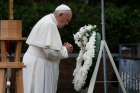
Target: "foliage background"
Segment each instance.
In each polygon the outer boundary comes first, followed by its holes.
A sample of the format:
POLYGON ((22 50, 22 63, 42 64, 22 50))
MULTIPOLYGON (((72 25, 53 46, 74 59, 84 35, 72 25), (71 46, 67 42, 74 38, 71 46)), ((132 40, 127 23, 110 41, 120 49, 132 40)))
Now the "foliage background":
MULTIPOLYGON (((73 18, 71 22, 68 26, 63 29, 61 29, 60 33, 62 37, 63 42, 67 41, 71 43, 74 44, 74 50, 75 48, 74 52, 78 52, 78 48, 74 43, 73 34, 77 32, 80 27, 85 25, 86 24, 96 24, 98 27, 98 31, 101 32, 101 8, 100 1, 98 0, 72 0, 74 1, 68 0, 41 0, 14 0, 14 19, 17 19, 22 20, 23 24, 23 36, 26 37, 28 36, 34 24, 42 17, 47 14, 48 14, 54 10, 56 6, 62 3, 66 3, 67 4, 72 8, 73 12, 73 18)), ((109 1, 105 1, 105 12, 106 40, 112 52, 118 52, 118 48, 119 44, 124 43, 139 43, 140 41, 140 8, 139 3, 140 5, 140 0, 127 0, 127 2, 124 0, 107 0, 109 1)), ((0 0, 0 19, 8 19, 8 0, 0 0)), ((25 50, 26 50, 27 46, 24 46, 25 50)))

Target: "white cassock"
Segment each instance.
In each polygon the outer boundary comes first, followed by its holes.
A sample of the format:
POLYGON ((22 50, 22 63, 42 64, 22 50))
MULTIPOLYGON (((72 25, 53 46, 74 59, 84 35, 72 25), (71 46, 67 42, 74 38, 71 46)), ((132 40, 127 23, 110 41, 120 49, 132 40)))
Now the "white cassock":
POLYGON ((59 65, 60 59, 68 57, 68 53, 66 48, 63 46, 62 45, 61 39, 57 26, 57 22, 53 14, 49 14, 38 21, 37 23, 33 28, 26 42, 29 46, 24 56, 23 57, 23 63, 24 63, 26 67, 23 70, 24 89, 24 93, 56 93, 57 89, 58 78, 59 74, 59 65))

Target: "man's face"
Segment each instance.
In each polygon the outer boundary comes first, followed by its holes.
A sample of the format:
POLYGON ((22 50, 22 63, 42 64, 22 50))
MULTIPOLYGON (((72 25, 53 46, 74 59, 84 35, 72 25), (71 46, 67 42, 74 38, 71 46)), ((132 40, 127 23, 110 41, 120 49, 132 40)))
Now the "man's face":
POLYGON ((65 13, 67 14, 63 13, 64 14, 60 15, 60 19, 58 25, 59 28, 63 28, 64 26, 68 25, 71 20, 72 16, 72 14, 70 13, 65 13))

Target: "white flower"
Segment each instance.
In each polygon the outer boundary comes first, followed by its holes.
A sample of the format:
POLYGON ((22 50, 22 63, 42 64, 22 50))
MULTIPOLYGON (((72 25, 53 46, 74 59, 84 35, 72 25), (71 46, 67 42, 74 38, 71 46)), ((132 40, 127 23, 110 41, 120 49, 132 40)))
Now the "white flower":
POLYGON ((92 25, 88 25, 87 28, 87 30, 91 31, 93 28, 93 26, 92 25))
POLYGON ((94 25, 93 28, 96 28, 98 26, 94 25))
POLYGON ((88 33, 85 34, 87 38, 89 35, 88 33))
POLYGON ((88 38, 85 36, 83 36, 83 45, 86 45, 87 41, 88 43, 88 38))
POLYGON ((74 37, 75 42, 80 48, 81 49, 78 56, 76 60, 76 67, 73 73, 74 78, 73 81, 74 86, 75 90, 79 91, 84 85, 85 83, 85 81, 87 77, 88 71, 90 67, 92 64, 92 58, 96 57, 95 56, 95 49, 96 33, 95 31, 96 25, 92 26, 93 25, 86 25, 88 26, 84 25, 86 26, 81 27, 77 33, 73 35, 74 37), (91 34, 88 33, 90 32, 91 34))

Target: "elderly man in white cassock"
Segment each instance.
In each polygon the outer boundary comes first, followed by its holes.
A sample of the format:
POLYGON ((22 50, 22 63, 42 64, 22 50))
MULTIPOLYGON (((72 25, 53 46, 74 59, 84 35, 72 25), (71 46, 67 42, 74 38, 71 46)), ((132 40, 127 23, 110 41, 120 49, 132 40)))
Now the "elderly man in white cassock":
POLYGON ((66 58, 68 57, 68 53, 73 51, 73 46, 69 43, 68 42, 63 45, 61 39, 58 28, 62 28, 63 27, 69 23, 72 17, 72 12, 70 8, 67 5, 63 4, 62 4, 55 9, 54 13, 49 14, 40 19, 35 25, 32 30, 26 42, 29 46, 24 56, 23 57, 23 63, 24 63, 26 67, 23 70, 23 77, 24 89, 24 93, 56 93, 57 89, 58 78, 59 74, 59 64, 61 59, 66 58))

